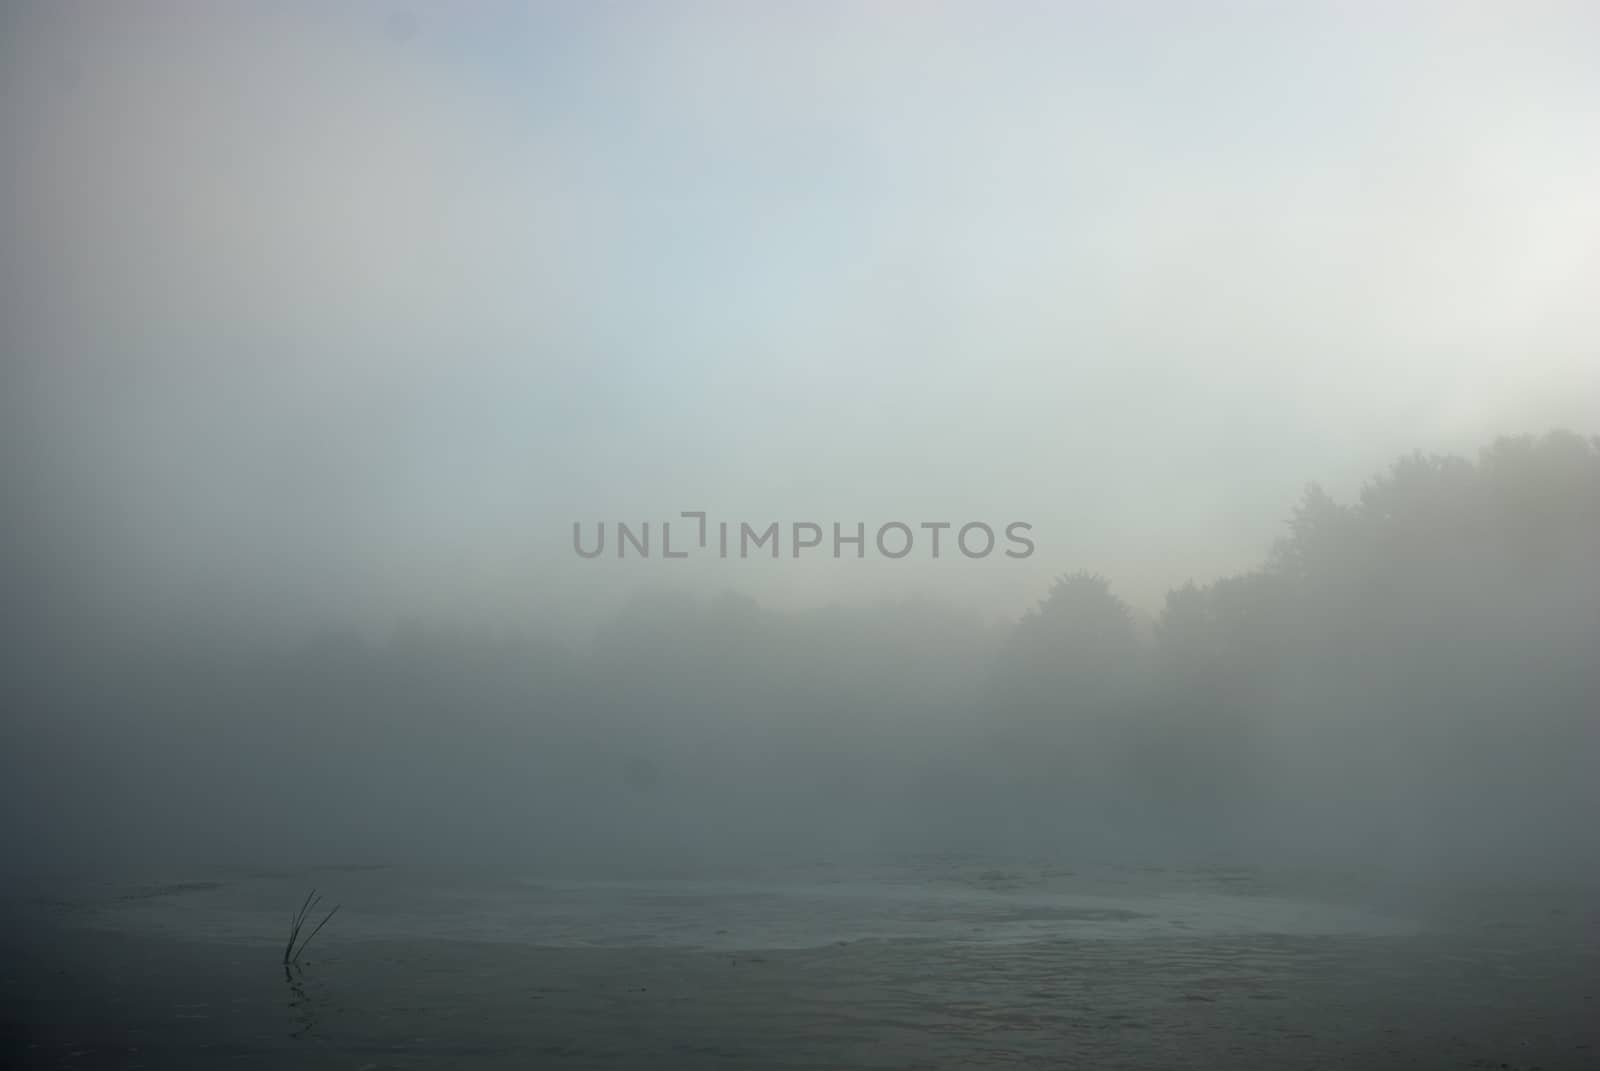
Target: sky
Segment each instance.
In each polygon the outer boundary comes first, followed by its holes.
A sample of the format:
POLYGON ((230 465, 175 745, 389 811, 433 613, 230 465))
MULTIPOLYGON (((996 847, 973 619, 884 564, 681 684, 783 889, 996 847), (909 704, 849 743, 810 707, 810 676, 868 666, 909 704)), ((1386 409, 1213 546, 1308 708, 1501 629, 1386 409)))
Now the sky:
POLYGON ((642 584, 736 589, 785 607, 926 593, 1013 618, 1067 570, 1096 570, 1146 613, 1174 586, 1258 565, 1309 481, 1345 500, 1400 453, 1475 450, 1498 435, 1600 425, 1600 15, 1591 5, 1361 4, 130 4, 9 4, 0 16, 0 331, 13 517, 103 601, 158 611, 218 607, 310 624, 538 614, 581 623, 642 584), (1038 549, 1027 559, 581 561, 571 550, 572 523, 670 520, 688 509, 735 521, 1031 523, 1038 549))

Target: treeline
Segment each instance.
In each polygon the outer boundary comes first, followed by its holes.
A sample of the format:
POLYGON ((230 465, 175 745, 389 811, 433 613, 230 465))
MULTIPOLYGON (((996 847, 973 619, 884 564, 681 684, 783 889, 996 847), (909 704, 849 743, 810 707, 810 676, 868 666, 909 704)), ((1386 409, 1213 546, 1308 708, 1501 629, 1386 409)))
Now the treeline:
POLYGON ((1497 441, 1476 458, 1406 456, 1344 504, 1311 487, 1260 570, 1170 592, 1153 628, 1143 626, 1100 576, 1067 574, 1013 626, 998 628, 934 601, 779 614, 738 596, 640 595, 580 652, 411 628, 378 643, 336 635, 271 655, 194 643, 168 657, 93 658, 95 673, 72 673, 71 660, 44 673, 6 760, 10 811, 35 816, 25 852, 260 858, 692 859, 742 853, 962 850, 1155 858, 1182 855, 1439 862, 1594 859, 1586 824, 1600 794, 1600 440, 1558 433, 1497 441))
POLYGON ((1259 571, 1170 592, 1150 642, 1142 642, 1127 610, 1096 577, 1065 577, 1015 631, 1001 654, 999 720, 1027 725, 1029 754, 1076 751, 1080 762, 1114 770, 1098 796, 1143 812, 1148 830, 1186 830, 1200 842, 1264 849, 1463 860, 1590 851, 1581 836, 1585 815, 1600 798, 1594 787, 1600 761, 1600 441, 1557 432, 1540 438, 1502 438, 1472 462, 1456 457, 1408 456, 1365 486, 1356 502, 1341 505, 1313 485, 1293 511, 1287 531, 1259 571), (1088 737, 1090 759, 1074 743, 1088 737))

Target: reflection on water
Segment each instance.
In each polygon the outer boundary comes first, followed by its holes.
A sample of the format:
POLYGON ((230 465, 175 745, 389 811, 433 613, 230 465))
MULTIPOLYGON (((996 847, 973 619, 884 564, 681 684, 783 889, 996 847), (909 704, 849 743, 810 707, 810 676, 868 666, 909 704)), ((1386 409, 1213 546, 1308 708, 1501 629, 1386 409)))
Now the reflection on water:
POLYGON ((290 1036, 297 1039, 306 1038, 313 1034, 316 1024, 316 1005, 305 989, 302 970, 298 965, 284 964, 284 975, 290 994, 288 1005, 295 1027, 290 1031, 290 1036))

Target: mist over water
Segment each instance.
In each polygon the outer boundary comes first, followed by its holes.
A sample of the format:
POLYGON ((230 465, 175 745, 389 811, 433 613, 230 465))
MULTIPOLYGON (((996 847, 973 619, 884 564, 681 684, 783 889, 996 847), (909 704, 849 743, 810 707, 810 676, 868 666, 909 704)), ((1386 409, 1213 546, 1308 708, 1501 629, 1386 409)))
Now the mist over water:
POLYGON ((527 1066, 1593 1066, 1600 875, 1600 519, 1600 21, 1588 6, 1412 5, 1379 14, 1331 5, 876 5, 170 4, 10 3, 0 14, 0 900, 0 1063, 195 1067, 222 1050, 251 1066, 527 1066), (340 907, 307 964, 279 963, 284 924, 314 886, 340 907))
POLYGON ((1412 455, 1373 479, 1352 504, 1308 489, 1267 561, 1253 572, 1172 590, 1155 621, 1143 620, 1095 573, 1066 573, 1018 621, 993 624, 944 600, 920 599, 803 610, 771 609, 746 596, 662 589, 637 595, 584 642, 563 646, 500 628, 402 627, 381 635, 334 631, 286 641, 219 631, 147 636, 76 634, 76 646, 43 651, 17 667, 30 702, 15 711, 6 775, 16 859, 244 862, 738 861, 952 850, 1101 861, 1374 862, 1405 870, 1522 868, 1585 870, 1597 862, 1584 826, 1594 805, 1600 730, 1593 717, 1600 632, 1600 445, 1570 433, 1498 441, 1474 459, 1412 455))

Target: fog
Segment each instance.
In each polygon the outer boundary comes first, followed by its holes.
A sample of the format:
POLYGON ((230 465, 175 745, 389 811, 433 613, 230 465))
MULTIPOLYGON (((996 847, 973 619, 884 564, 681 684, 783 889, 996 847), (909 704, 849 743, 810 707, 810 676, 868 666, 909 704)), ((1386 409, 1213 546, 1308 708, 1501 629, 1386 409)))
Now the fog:
POLYGON ((0 343, 5 676, 0 841, 9 864, 126 860, 339 862, 560 860, 688 867, 733 858, 983 851, 1018 857, 1360 862, 1428 871, 1592 868, 1600 754, 1600 259, 1600 21, 1587 5, 1260 9, 1242 5, 572 6, 567 10, 506 4, 154 5, 9 4, 0 18, 0 343), (778 551, 714 553, 717 524, 779 529, 778 551), (970 557, 954 541, 973 522, 998 534, 994 552, 970 557), (916 539, 903 559, 874 542, 893 523, 916 539), (655 533, 649 553, 624 553, 618 524, 655 533), (817 526, 818 547, 795 552, 796 523, 817 526), (835 556, 834 525, 866 541, 835 556))

